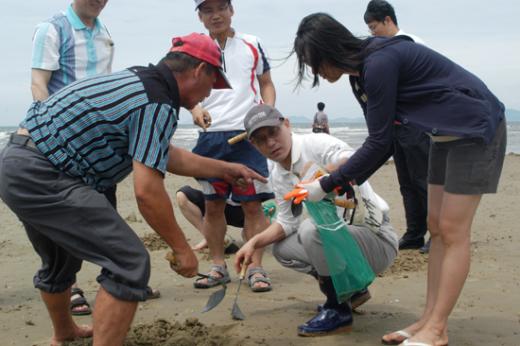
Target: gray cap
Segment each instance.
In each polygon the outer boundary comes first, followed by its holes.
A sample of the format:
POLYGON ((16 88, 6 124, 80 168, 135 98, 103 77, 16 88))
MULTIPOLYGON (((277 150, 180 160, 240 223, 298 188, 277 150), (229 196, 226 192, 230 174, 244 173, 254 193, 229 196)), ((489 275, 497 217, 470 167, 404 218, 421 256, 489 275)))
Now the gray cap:
POLYGON ((279 126, 281 122, 284 118, 280 112, 275 108, 266 104, 259 104, 250 109, 246 115, 244 122, 244 126, 247 133, 249 139, 255 130, 264 127, 279 126))

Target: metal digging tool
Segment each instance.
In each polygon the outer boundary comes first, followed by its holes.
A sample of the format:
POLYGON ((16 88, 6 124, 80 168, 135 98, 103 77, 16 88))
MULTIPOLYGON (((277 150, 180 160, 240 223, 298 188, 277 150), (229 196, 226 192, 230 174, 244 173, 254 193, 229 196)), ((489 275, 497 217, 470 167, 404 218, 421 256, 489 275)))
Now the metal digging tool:
MULTIPOLYGON (((223 287, 217 291, 216 291, 209 296, 206 306, 203 308, 202 312, 204 313, 209 311, 216 307, 224 298, 226 293, 227 287, 225 283, 220 283, 223 287)), ((204 278, 208 279, 209 277, 210 276, 204 274, 198 273, 197 275, 204 278)))
POLYGON ((242 312, 239 307, 237 303, 238 298, 240 289, 243 279, 244 279, 247 266, 245 263, 243 263, 239 278, 239 282, 231 313, 233 319, 236 320, 244 320, 245 318, 244 314, 242 312))
MULTIPOLYGON (((219 290, 211 294, 205 306, 202 311, 204 313, 209 311, 216 307, 224 298, 226 293, 227 287, 225 283, 220 283, 223 287, 219 290)), ((174 253, 170 251, 166 254, 165 259, 169 261, 169 262, 173 270, 177 264, 176 259, 174 253)), ((204 278, 208 279, 209 277, 207 274, 197 273, 198 276, 204 278)))

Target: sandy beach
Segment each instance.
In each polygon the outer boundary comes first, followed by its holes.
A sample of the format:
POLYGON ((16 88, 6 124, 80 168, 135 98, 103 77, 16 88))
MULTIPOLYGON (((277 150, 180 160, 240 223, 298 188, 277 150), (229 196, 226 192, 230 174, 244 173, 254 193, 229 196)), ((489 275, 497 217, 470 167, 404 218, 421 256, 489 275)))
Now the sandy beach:
MULTIPOLYGON (((239 323, 231 319, 230 312, 237 285, 237 275, 233 273, 233 281, 228 287, 226 298, 216 309, 204 314, 200 312, 212 290, 194 290, 191 279, 185 279, 172 272, 164 258, 167 249, 151 250, 152 266, 151 286, 161 290, 162 297, 139 305, 134 324, 150 324, 158 319, 184 324, 171 329, 185 331, 195 325, 206 336, 203 340, 183 336, 174 344, 187 345, 194 340, 201 340, 199 344, 211 344, 211 340, 228 345, 378 345, 382 334, 405 326, 420 315, 425 293, 426 257, 415 252, 402 252, 395 266, 371 286, 372 298, 355 316, 353 333, 316 338, 301 338, 296 335, 296 326, 313 316, 317 304, 322 302, 323 298, 312 278, 281 267, 268 252, 265 257, 265 266, 273 281, 273 291, 268 293, 252 293, 245 285, 240 291, 239 306, 247 318, 239 323)), ((473 225, 472 240, 472 268, 461 297, 451 316, 449 334, 450 345, 499 345, 520 346, 520 260, 519 241, 520 208, 517 201, 520 191, 520 155, 507 155, 498 194, 484 196, 473 225)), ((0 263, 3 279, 0 294, 0 325, 1 345, 48 345, 52 327, 39 293, 32 285, 32 278, 40 263, 19 222, 4 204, 0 202, 0 263)), ((391 162, 378 171, 370 181, 376 190, 391 205, 391 221, 398 231, 403 232, 405 223, 403 209, 394 168, 391 162)), ((130 176, 118 186, 119 211, 139 236, 144 237, 153 232, 139 213, 133 195, 132 181, 130 176)), ((94 304, 99 268, 85 262, 79 276, 79 282, 90 302, 94 304)), ((198 186, 194 179, 169 175, 165 181, 172 198, 179 187, 186 184, 198 186)), ((193 245, 201 238, 176 209, 177 219, 193 245)), ((209 264, 201 253, 200 271, 205 272, 209 264)), ((80 323, 90 323, 91 316, 75 318, 80 323)), ((162 345, 151 335, 148 345, 162 345)), ((229 229, 231 236, 239 238, 237 229, 229 229)))

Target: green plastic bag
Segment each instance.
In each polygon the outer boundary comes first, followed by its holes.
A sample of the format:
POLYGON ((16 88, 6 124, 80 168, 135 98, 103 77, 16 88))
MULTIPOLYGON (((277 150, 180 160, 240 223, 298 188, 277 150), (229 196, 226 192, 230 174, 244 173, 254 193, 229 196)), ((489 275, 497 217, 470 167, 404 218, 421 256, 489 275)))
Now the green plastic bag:
POLYGON ((269 200, 262 203, 263 211, 264 215, 269 218, 269 222, 271 225, 272 221, 272 220, 276 214, 276 210, 277 210, 275 201, 273 200, 269 200))
POLYGON ((375 274, 369 264, 358 245, 356 241, 349 232, 346 224, 337 214, 335 205, 329 200, 324 200, 317 202, 304 201, 305 206, 318 228, 320 238, 323 244, 324 251, 329 270, 338 299, 340 303, 348 300, 352 294, 369 286, 375 278, 375 274))

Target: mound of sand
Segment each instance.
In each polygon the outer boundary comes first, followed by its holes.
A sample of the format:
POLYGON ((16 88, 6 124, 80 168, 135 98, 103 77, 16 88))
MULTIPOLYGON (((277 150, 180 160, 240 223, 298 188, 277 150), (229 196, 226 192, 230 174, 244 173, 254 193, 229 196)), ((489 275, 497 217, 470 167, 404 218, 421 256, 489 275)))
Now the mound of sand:
POLYGON ((414 272, 423 271, 427 269, 428 261, 428 254, 422 254, 417 250, 400 250, 398 255, 391 267, 378 276, 405 276, 409 273, 414 272))
POLYGON ((142 237, 140 238, 144 244, 146 248, 150 251, 155 251, 169 248, 167 244, 158 234, 154 232, 155 233, 147 233, 142 237))
MULTIPOLYGON (((241 340, 230 336, 228 332, 232 326, 216 326, 212 325, 208 327, 195 318, 192 318, 187 320, 182 324, 176 321, 172 323, 163 319, 159 319, 150 324, 138 324, 134 326, 128 334, 124 344, 124 346, 203 346, 238 346, 243 344, 241 340)), ((92 345, 92 339, 84 339, 64 344, 67 346, 88 346, 92 345)))

